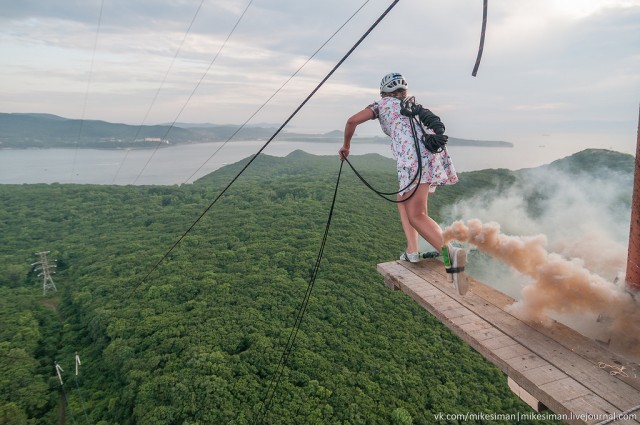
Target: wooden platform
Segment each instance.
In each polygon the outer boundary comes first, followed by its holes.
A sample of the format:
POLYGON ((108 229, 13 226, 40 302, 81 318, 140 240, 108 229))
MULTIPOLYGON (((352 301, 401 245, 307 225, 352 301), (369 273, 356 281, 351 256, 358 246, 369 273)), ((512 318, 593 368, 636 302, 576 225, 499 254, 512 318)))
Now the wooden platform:
POLYGON ((618 419, 621 413, 640 405, 640 366, 610 351, 602 344, 595 342, 556 322, 550 327, 524 322, 505 311, 505 307, 513 303, 513 299, 471 278, 470 290, 464 297, 457 294, 446 280, 442 263, 435 260, 426 260, 415 264, 399 261, 378 264, 377 268, 389 288, 402 291, 411 297, 506 374, 511 388, 536 410, 547 408, 568 424, 596 424, 616 418, 607 423, 640 425, 640 409, 618 419))

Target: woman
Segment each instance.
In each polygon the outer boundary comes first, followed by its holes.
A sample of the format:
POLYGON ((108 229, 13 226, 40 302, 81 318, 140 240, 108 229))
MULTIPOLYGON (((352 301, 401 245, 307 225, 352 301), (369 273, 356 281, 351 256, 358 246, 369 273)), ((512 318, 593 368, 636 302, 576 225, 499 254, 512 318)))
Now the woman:
MULTIPOLYGON (((463 272, 467 254, 463 249, 449 245, 444 247, 442 229, 427 213, 427 204, 428 194, 434 192, 437 186, 456 184, 458 178, 446 148, 438 153, 432 153, 421 143, 422 129, 420 125, 413 126, 417 134, 413 134, 410 117, 401 114, 401 103, 407 96, 408 83, 400 73, 391 73, 384 76, 380 85, 380 99, 349 118, 345 126, 343 146, 339 150, 340 159, 344 159, 349 155, 351 140, 358 125, 373 119, 378 119, 382 129, 391 139, 391 150, 396 161, 400 190, 397 197, 399 212, 407 242, 407 248, 400 258, 411 262, 419 262, 418 243, 418 233, 443 255, 448 276, 460 294, 464 295, 468 288, 468 282, 463 272), (416 176, 420 174, 418 155, 422 158, 422 172, 418 183, 416 176), (415 136, 419 142, 420 153, 416 152, 415 136)), ((427 129, 428 134, 434 134, 432 130, 427 129)))

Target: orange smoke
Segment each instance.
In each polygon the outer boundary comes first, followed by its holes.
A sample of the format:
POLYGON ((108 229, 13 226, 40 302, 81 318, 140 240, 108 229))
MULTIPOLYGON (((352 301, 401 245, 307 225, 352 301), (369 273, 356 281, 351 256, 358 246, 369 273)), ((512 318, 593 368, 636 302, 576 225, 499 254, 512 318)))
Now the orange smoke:
POLYGON ((581 261, 570 261, 557 254, 549 253, 545 248, 548 239, 543 235, 523 237, 503 235, 500 231, 500 226, 496 223, 483 223, 475 218, 465 224, 461 221, 454 222, 451 226, 444 230, 445 243, 455 239, 475 245, 480 250, 506 263, 521 273, 531 277, 534 282, 522 289, 522 300, 511 306, 510 311, 525 319, 549 324, 548 314, 553 312, 576 315, 591 313, 597 315, 605 315, 611 319, 610 330, 612 343, 627 353, 640 358, 640 307, 629 294, 612 283, 584 268, 581 261))

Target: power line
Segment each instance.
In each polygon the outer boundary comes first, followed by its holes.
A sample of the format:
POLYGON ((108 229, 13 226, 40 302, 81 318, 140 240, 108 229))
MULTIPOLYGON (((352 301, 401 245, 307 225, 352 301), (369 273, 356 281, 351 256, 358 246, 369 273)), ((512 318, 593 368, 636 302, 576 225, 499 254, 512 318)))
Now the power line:
MULTIPOLYGON (((283 373, 285 366, 291 352, 303 317, 307 308, 309 298, 313 289, 323 254, 337 195, 341 171, 344 162, 341 160, 340 170, 334 192, 332 203, 321 246, 305 296, 302 302, 294 325, 282 355, 275 374, 270 383, 259 414, 256 418, 261 424, 267 416, 272 401, 283 373)), ((342 59, 325 78, 321 84, 336 70, 386 16, 395 6, 400 0, 395 0, 371 26, 342 59)), ((318 87, 312 94, 317 91, 318 87)), ((298 110, 303 106, 301 105, 298 110)))
POLYGON ((57 361, 54 361, 55 369, 57 375, 59 379, 63 395, 67 409, 72 420, 74 424, 78 424, 77 423, 73 414, 70 407, 68 398, 64 385, 62 377, 62 372, 65 372, 64 371, 57 361))
MULTIPOLYGON (((165 133, 161 140, 166 139, 168 135, 189 103, 202 82, 226 45, 232 34, 233 34, 249 8, 252 4, 254 0, 250 0, 240 16, 237 20, 221 46, 209 65, 178 113, 176 117, 165 133)), ((151 161, 161 144, 158 144, 132 184, 136 184, 138 180, 151 161)))
POLYGON ((77 390, 81 403, 82 408, 84 413, 85 420, 87 424, 91 424, 85 407, 84 399, 81 392, 78 380, 79 368, 81 365, 81 361, 79 356, 77 352, 76 351, 75 358, 75 374, 74 376, 77 390))
POLYGON ((240 176, 266 148, 273 140, 297 114, 324 84, 347 59, 393 8, 400 0, 394 0, 392 3, 340 60, 318 84, 312 91, 292 113, 258 151, 243 167, 236 175, 209 205, 190 226, 178 239, 142 279, 142 280, 135 285, 131 292, 132 294, 142 284, 147 281, 150 276, 179 244, 224 194, 240 176))
MULTIPOLYGON (((142 128, 148 117, 150 112, 155 104, 160 92, 162 89, 173 66, 196 19, 202 7, 204 0, 201 1, 186 31, 178 48, 175 53, 171 62, 153 98, 151 103, 148 108, 141 123, 136 132, 133 139, 133 143, 138 137, 142 128)), ((113 185, 130 151, 129 148, 126 152, 124 157, 120 163, 112 182, 113 185)))
POLYGON ((292 75, 268 98, 268 99, 245 120, 217 149, 206 159, 204 163, 197 168, 195 172, 188 177, 184 183, 188 183, 219 151, 243 129, 281 90, 318 54, 365 6, 371 0, 367 0, 329 37, 292 75))
POLYGON ((88 97, 93 76, 93 71, 96 53, 103 12, 104 0, 102 0, 100 5, 97 28, 94 40, 93 51, 91 60, 87 85, 85 92, 81 118, 76 143, 76 148, 74 152, 70 182, 73 182, 76 164, 77 161, 78 145, 83 130, 87 105, 88 97))

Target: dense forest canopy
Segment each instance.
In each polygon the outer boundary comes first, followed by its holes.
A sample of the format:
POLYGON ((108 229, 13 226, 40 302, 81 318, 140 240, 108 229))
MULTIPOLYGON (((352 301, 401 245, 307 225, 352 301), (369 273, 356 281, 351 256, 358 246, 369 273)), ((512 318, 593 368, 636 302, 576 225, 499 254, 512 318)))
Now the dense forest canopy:
MULTIPOLYGON (((0 423, 7 424, 91 423, 96 424, 250 424, 259 412, 304 295, 319 248, 339 168, 338 158, 318 157, 296 152, 283 159, 261 155, 158 267, 161 258, 248 160, 227 166, 188 186, 0 185, 0 423), (42 281, 30 264, 36 261, 34 253, 46 249, 57 263, 55 296, 42 297, 42 281), (55 375, 54 361, 63 367, 64 387, 55 375), (83 361, 78 377, 74 373, 76 352, 83 361)), ((408 297, 386 289, 375 264, 397 258, 405 245, 395 205, 377 199, 345 166, 320 272, 294 347, 264 422, 275 424, 431 424, 438 413, 476 412, 499 413, 530 412, 530 408, 510 392, 504 375, 408 297)), ((517 182, 520 174, 503 169, 463 173, 460 184, 439 190, 430 201, 430 213, 440 221, 442 208, 479 189, 508 187, 517 182)), ((396 183, 393 161, 376 155, 349 157, 369 181, 380 189, 394 190, 396 183)))

